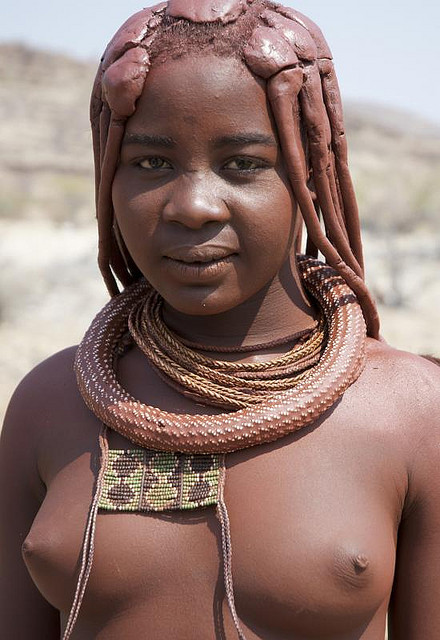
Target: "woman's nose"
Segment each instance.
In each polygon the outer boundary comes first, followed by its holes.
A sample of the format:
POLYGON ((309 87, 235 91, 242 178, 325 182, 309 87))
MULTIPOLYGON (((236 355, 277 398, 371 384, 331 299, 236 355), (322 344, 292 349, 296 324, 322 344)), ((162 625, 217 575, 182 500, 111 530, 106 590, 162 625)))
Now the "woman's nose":
POLYGON ((195 173, 181 175, 173 185, 170 197, 163 209, 163 219, 167 222, 175 222, 191 228, 197 229, 209 222, 225 223, 229 218, 229 211, 225 202, 215 188, 212 180, 204 174, 195 173))

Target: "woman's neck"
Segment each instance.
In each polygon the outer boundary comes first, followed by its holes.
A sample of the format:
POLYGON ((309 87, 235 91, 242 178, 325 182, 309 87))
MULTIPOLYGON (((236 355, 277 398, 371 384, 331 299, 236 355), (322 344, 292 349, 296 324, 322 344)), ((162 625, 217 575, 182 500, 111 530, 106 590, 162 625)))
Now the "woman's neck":
POLYGON ((317 313, 304 292, 296 267, 289 266, 262 290, 238 306, 219 314, 207 316, 198 316, 182 314, 165 303, 163 315, 165 322, 169 328, 184 339, 201 345, 227 347, 261 345, 284 338, 313 327, 317 318, 317 313))

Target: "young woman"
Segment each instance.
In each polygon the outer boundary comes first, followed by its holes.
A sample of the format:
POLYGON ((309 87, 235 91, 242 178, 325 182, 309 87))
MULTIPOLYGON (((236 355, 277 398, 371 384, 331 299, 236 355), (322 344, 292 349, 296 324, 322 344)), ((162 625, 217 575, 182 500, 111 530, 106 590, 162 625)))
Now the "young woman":
POLYGON ((356 205, 348 170, 339 94, 328 47, 317 27, 301 14, 264 0, 170 1, 132 16, 113 38, 101 62, 92 99, 99 233, 99 264, 113 299, 94 320, 81 345, 57 354, 30 373, 13 396, 3 431, 1 451, 1 523, 2 633, 5 638, 103 640, 226 638, 383 640, 388 610, 392 640, 432 640, 440 638, 440 577, 439 370, 432 362, 394 350, 379 340, 377 313, 365 284, 356 205))

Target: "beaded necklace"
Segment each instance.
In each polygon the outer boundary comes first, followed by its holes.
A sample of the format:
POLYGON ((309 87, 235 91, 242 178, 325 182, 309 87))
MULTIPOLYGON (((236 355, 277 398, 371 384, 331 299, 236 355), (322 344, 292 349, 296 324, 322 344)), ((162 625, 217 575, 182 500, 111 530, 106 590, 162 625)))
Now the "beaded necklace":
MULTIPOLYGON (((84 536, 81 567, 74 599, 63 638, 69 640, 76 621, 92 566, 97 513, 99 509, 122 511, 157 511, 199 508, 215 504, 221 528, 225 590, 231 615, 239 638, 245 639, 235 608, 232 574, 232 552, 229 519, 224 499, 225 453, 276 440, 313 422, 338 400, 347 388, 359 377, 365 362, 366 327, 357 299, 345 282, 333 269, 313 258, 298 255, 297 262, 303 284, 321 309, 322 319, 309 335, 304 337, 287 353, 267 363, 226 363, 201 355, 182 342, 164 326, 160 318, 160 299, 144 280, 136 283, 111 300, 93 321, 77 351, 75 367, 79 388, 87 405, 104 424, 100 437, 101 464, 84 536), (202 381, 230 384, 233 379, 239 387, 246 386, 244 408, 215 415, 189 415, 173 414, 140 403, 121 387, 116 375, 115 361, 126 345, 127 331, 169 384, 194 392, 194 385, 188 383, 186 366, 193 367, 202 381), (107 427, 117 431, 142 449, 108 451, 107 427), (169 360, 176 367, 177 378, 164 363, 169 360), (258 401, 250 397, 254 391, 258 401)), ((221 406, 238 398, 223 388, 218 399, 202 389, 198 395, 201 399, 221 406)))

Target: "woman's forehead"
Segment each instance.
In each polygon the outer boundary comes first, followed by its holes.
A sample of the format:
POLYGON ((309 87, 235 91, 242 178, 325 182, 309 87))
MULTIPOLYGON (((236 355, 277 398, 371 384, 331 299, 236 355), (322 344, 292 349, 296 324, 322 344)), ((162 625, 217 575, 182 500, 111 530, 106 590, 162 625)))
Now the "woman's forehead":
POLYGON ((163 124, 170 128, 174 121, 191 120, 194 125, 206 117, 219 119, 226 127, 228 123, 243 127, 250 121, 260 128, 266 130, 272 127, 267 101, 265 83, 253 75, 244 64, 233 58, 222 58, 212 55, 184 56, 177 60, 172 60, 152 66, 145 83, 142 94, 136 105, 136 111, 127 124, 127 133, 142 125, 142 129, 153 122, 163 124))
POLYGON ((238 89, 249 92, 265 94, 266 83, 251 72, 246 64, 233 56, 219 56, 210 52, 195 54, 187 54, 180 57, 163 62, 153 62, 145 82, 145 91, 151 95, 166 92, 178 92, 183 93, 187 91, 188 95, 195 91, 206 92, 213 95, 229 91, 233 92, 238 89))

